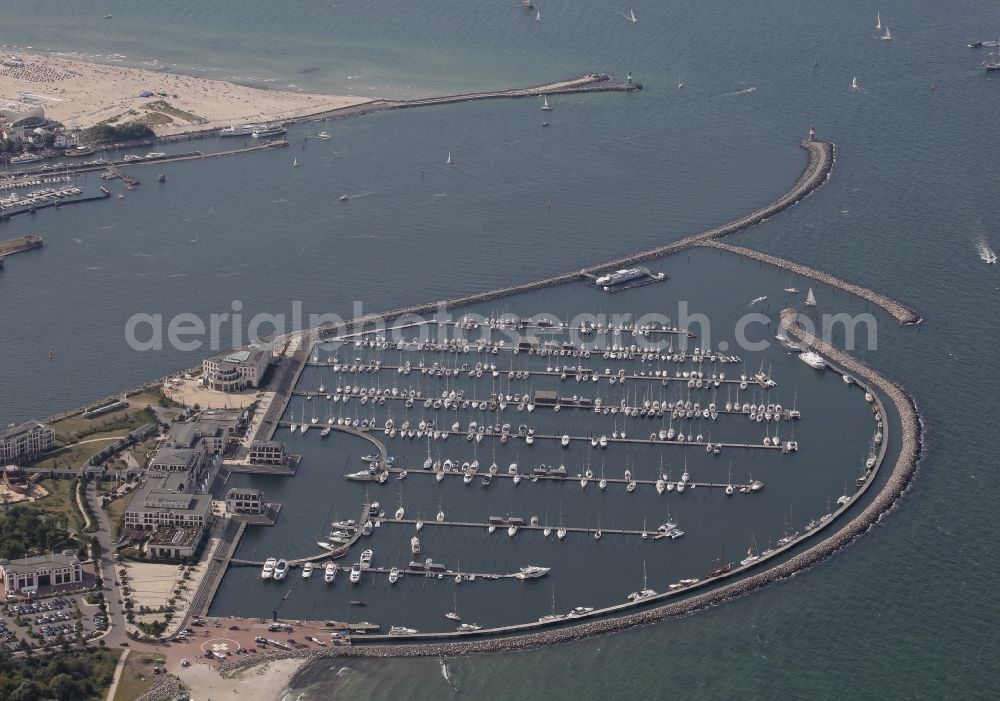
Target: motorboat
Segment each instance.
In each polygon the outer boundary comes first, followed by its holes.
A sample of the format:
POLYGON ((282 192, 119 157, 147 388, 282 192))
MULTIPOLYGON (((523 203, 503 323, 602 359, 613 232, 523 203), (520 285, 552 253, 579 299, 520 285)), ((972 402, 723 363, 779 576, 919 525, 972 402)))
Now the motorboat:
MULTIPOLYGON (((542 577, 550 572, 550 568, 538 566, 531 565, 522 567, 514 575, 517 579, 524 580, 542 577)), ((559 530, 564 532, 564 528, 559 530)))
POLYGON ((331 561, 326 563, 324 571, 324 582, 331 585, 335 580, 338 569, 339 569, 337 564, 331 561))
POLYGON ((314 566, 312 562, 307 562, 303 568, 302 575, 301 575, 303 579, 307 579, 311 578, 313 572, 314 566))
POLYGON ((271 557, 267 559, 264 565, 260 575, 261 579, 266 580, 272 579, 275 567, 277 562, 276 558, 271 557))
POLYGON ((287 561, 283 559, 279 559, 276 563, 273 572, 273 579, 276 581, 283 581, 286 577, 289 565, 287 561))
POLYGON ((362 575, 362 565, 359 563, 355 563, 351 568, 349 579, 352 584, 356 584, 360 582, 362 575))

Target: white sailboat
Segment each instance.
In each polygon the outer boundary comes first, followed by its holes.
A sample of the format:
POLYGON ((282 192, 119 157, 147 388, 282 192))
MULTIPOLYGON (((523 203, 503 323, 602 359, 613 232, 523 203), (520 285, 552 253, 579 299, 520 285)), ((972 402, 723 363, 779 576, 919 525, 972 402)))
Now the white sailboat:
POLYGON ((298 165, 297 158, 294 158, 293 161, 293 167, 298 167, 298 165))
POLYGON ((543 95, 543 106, 540 108, 545 111, 549 111, 553 109, 552 108, 547 101, 547 97, 543 95))
POLYGON ((852 80, 852 84, 851 85, 852 89, 857 90, 859 89, 859 86, 856 75, 852 80))
POLYGON ((449 151, 447 156, 446 165, 452 165, 453 163, 452 155, 450 151, 449 151))
POLYGON ((815 296, 811 287, 808 291, 807 296, 805 301, 805 305, 811 307, 815 307, 817 304, 815 296))
POLYGON ((630 14, 628 18, 628 20, 632 23, 636 23, 637 19, 633 9, 630 9, 630 14))
POLYGON ((540 9, 536 13, 535 21, 541 21, 540 9))
POLYGON ((875 28, 880 30, 882 29, 882 25, 880 17, 880 12, 877 12, 877 23, 875 28))
POLYGON ((892 39, 891 33, 889 28, 886 24, 884 33, 881 37, 882 40, 891 41, 892 39))

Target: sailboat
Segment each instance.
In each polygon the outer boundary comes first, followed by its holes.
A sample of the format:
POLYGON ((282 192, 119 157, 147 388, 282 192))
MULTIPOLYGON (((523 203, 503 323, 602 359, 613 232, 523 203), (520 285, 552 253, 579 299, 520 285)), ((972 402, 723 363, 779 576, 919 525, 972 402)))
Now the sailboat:
POLYGON ((552 108, 547 101, 547 96, 543 96, 543 105, 541 108, 542 110, 547 111, 551 110, 552 108))
POLYGON ((646 564, 644 560, 643 565, 643 570, 644 574, 643 579, 643 589, 637 592, 634 592, 628 595, 628 600, 635 602, 657 595, 656 591, 648 587, 646 571, 646 564))
POLYGON ((890 41, 892 38, 890 30, 888 26, 886 24, 884 33, 881 37, 882 40, 890 41))
POLYGON ((457 622, 461 622, 461 618, 458 611, 457 602, 457 592, 453 592, 454 598, 454 606, 453 611, 447 612, 445 615, 446 618, 457 622))
POLYGON ((857 80, 857 76, 853 77, 851 87, 855 90, 859 89, 859 85, 857 80))
POLYGON ((453 163, 452 155, 450 151, 449 151, 447 156, 446 165, 452 165, 453 163))
POLYGON ((293 167, 298 167, 298 165, 297 158, 294 158, 293 161, 293 167))
POLYGON ((816 298, 811 287, 808 291, 806 300, 805 301, 805 306, 813 307, 817 306, 816 298))
POLYGON ((539 21, 541 20, 540 11, 539 9, 536 14, 535 21, 539 21))
POLYGON ((634 10, 630 9, 630 14, 628 18, 626 19, 632 23, 636 23, 637 21, 636 14, 635 16, 634 10))
POLYGON ((882 29, 882 25, 880 17, 880 12, 877 12, 877 23, 875 27, 877 29, 882 29))

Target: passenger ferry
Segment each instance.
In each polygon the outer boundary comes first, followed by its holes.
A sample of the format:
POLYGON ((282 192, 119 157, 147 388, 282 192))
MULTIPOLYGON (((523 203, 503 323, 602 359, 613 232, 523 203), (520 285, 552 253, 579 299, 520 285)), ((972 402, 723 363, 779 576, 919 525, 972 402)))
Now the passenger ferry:
POLYGON ((275 125, 268 125, 256 127, 252 131, 252 137, 257 138, 287 134, 287 129, 279 124, 275 125))
POLYGON ((224 128, 219 131, 218 135, 222 137, 231 137, 248 136, 252 135, 255 130, 260 129, 262 125, 249 124, 245 125, 239 126, 232 125, 228 127, 224 128))
POLYGON ((10 164, 23 164, 36 162, 42 160, 42 158, 36 154, 25 152, 18 156, 16 156, 10 159, 10 164))

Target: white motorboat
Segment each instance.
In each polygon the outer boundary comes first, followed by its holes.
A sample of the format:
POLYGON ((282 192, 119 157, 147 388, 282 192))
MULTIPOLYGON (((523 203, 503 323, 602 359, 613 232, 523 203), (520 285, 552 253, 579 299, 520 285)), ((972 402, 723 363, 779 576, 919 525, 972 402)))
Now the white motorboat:
POLYGON ((313 563, 307 562, 303 568, 302 575, 301 575, 303 579, 307 579, 311 578, 314 568, 313 563))
POLYGON ((529 566, 521 567, 518 572, 513 575, 518 579, 523 580, 542 577, 550 572, 550 568, 538 566, 530 565, 529 566))
POLYGON ((267 559, 264 565, 260 575, 261 579, 266 580, 272 579, 275 567, 277 562, 276 558, 271 557, 267 559))
POLYGON ((326 563, 324 571, 324 582, 330 584, 334 582, 339 568, 337 564, 331 561, 326 563))
POLYGON ((349 580, 352 584, 356 584, 360 582, 362 575, 362 567, 360 563, 355 563, 351 568, 349 580))
POLYGON ((282 581, 284 580, 288 570, 288 562, 283 559, 278 559, 274 567, 273 574, 273 579, 276 581, 282 581))

